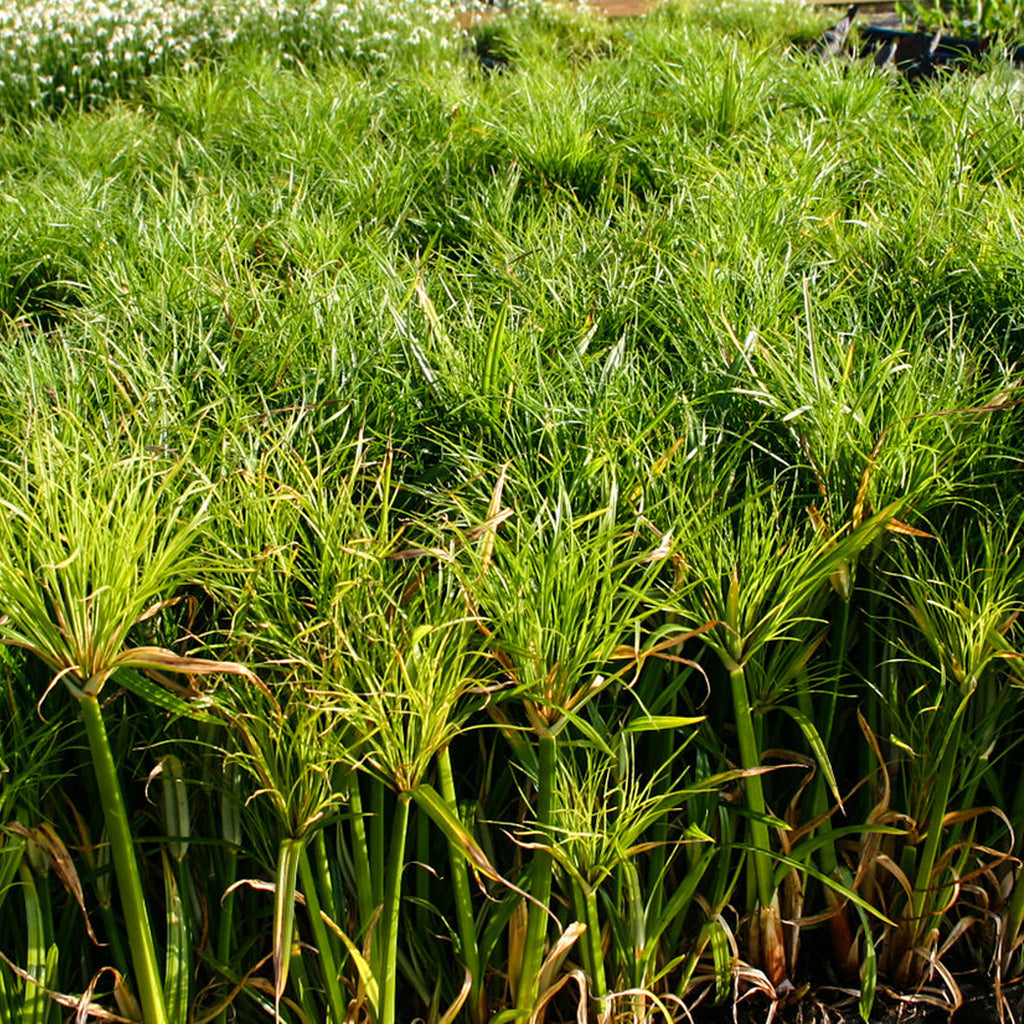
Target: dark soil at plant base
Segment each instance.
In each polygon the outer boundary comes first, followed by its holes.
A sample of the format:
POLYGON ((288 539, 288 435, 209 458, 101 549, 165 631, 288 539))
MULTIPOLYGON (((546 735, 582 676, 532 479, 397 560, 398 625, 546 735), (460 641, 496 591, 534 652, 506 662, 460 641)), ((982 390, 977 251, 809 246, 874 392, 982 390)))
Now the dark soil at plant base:
MULTIPOLYGON (((881 992, 876 998, 870 1024, 1024 1024, 1024 985, 1019 981, 1003 988, 1004 1014, 1001 1019, 994 990, 987 980, 979 981, 969 977, 957 979, 964 1001, 955 1013, 931 1004, 909 998, 900 1000, 881 992)), ((808 995, 795 1003, 777 1005, 774 1014, 770 1003, 763 997, 752 995, 734 1004, 727 1003, 717 1007, 702 1007, 693 1012, 693 1024, 766 1024, 770 1020, 775 1024, 861 1024, 856 1000, 838 993, 835 1000, 829 998, 829 990, 822 990, 816 995, 808 995)))

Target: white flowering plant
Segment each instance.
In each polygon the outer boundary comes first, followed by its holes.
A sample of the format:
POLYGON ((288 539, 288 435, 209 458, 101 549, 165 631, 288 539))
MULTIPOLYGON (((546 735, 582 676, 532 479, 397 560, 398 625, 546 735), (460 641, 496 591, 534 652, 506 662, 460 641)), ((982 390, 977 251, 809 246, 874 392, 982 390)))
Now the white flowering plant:
POLYGON ((145 77, 174 68, 184 70, 240 47, 255 46, 279 52, 286 62, 343 59, 371 62, 434 45, 451 46, 458 31, 451 4, 432 0, 164 0, 17 0, 0 10, 0 114, 15 117, 67 107, 88 108, 117 97, 131 96, 145 77))

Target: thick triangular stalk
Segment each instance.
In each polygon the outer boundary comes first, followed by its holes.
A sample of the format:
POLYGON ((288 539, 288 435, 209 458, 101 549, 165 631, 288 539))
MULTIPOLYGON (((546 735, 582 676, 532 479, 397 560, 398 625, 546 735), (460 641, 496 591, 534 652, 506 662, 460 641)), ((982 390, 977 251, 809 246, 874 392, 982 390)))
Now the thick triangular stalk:
POLYGON ((751 814, 749 821, 757 900, 761 908, 771 906, 775 891, 771 858, 770 834, 765 819, 767 811, 761 776, 755 772, 761 767, 761 758, 756 739, 744 670, 741 666, 733 665, 729 670, 734 708, 734 715, 742 768, 753 773, 744 780, 747 804, 751 814))
MULTIPOLYGON (((466 858, 461 848, 449 839, 449 860, 455 899, 456 920, 463 960, 470 977, 469 1013, 472 1020, 481 1024, 487 1015, 486 1003, 482 998, 482 977, 466 858)), ((442 796, 454 813, 457 809, 457 803, 449 747, 440 749, 437 756, 438 776, 442 796)))
MULTIPOLYGON (((756 913, 751 922, 751 949, 755 963, 776 986, 786 980, 788 974, 777 893, 774 883, 769 829, 764 819, 767 813, 761 777, 755 773, 745 779, 747 804, 751 814, 749 822, 757 905, 756 913)), ((743 769, 756 771, 761 765, 761 756, 754 728, 745 674, 741 666, 733 664, 729 670, 734 707, 734 715, 743 769)))
POLYGON ((551 826, 552 800, 556 774, 557 752, 557 740, 551 732, 544 732, 539 737, 538 761, 539 767, 536 816, 537 827, 541 835, 533 856, 530 874, 530 893, 533 899, 529 908, 526 934, 516 1006, 521 1020, 530 1017, 538 996, 540 973, 543 962, 553 871, 552 855, 546 845, 546 830, 551 826))
POLYGON ((330 1014, 329 1019, 332 1024, 342 1024, 346 1019, 346 1004, 339 983, 339 973, 330 936, 321 915, 321 905, 315 877, 310 863, 307 849, 303 847, 299 857, 298 870, 309 914, 310 927, 320 955, 321 970, 330 1014))
POLYGON ((143 1024, 168 1024, 163 988, 151 928, 125 805, 97 696, 79 691, 77 698, 82 714, 110 842, 112 857, 128 935, 130 953, 143 1017, 143 1024))
POLYGON ((410 808, 410 793, 402 791, 398 795, 393 818, 382 914, 383 933, 380 947, 382 958, 376 975, 382 979, 381 1011, 378 1024, 395 1024, 396 1012, 397 978, 399 970, 398 959, 398 937, 401 903, 401 886, 410 808))

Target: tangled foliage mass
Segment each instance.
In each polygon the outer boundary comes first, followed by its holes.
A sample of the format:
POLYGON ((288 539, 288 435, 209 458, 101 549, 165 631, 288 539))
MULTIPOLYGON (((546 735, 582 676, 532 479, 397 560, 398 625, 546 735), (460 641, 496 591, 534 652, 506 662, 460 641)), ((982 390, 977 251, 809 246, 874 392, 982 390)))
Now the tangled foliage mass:
POLYGON ((0 186, 0 1022, 58 1024, 70 1014, 161 1024, 406 1024, 696 1020, 712 1002, 812 1019, 827 999, 848 1020, 877 1012, 880 992, 955 1010, 970 980, 1012 1005, 1024 971, 1024 633, 1024 95, 1017 72, 997 60, 913 86, 885 69, 814 59, 800 45, 823 27, 808 5, 722 0, 613 24, 556 5, 471 23, 416 5, 5 7, 0 186))

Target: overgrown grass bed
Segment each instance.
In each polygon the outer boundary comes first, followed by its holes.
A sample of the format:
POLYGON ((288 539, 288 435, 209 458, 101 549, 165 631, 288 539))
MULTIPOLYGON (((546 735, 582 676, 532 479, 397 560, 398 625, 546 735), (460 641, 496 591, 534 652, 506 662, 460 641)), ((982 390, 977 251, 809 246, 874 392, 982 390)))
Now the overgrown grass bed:
MULTIPOLYGON (((1024 904, 1021 857, 1021 350, 1024 327, 1021 77, 998 62, 915 89, 869 68, 814 62, 798 46, 822 26, 802 5, 671 6, 614 26, 563 9, 531 7, 462 31, 445 11, 361 8, 330 23, 266 7, 246 8, 258 29, 237 39, 204 7, 210 46, 164 58, 104 56, 92 81, 123 84, 53 93, 63 57, 20 93, 9 72, 22 30, 8 28, 0 151, 0 620, 4 709, 0 725, 0 1020, 52 1024, 74 1013, 160 1023, 564 1020, 683 1019, 756 990, 753 1006, 870 1016, 878 991, 954 1008, 966 976, 995 986, 997 1006, 1021 971, 1024 904)), ((102 15, 135 24, 131 4, 102 15)))

